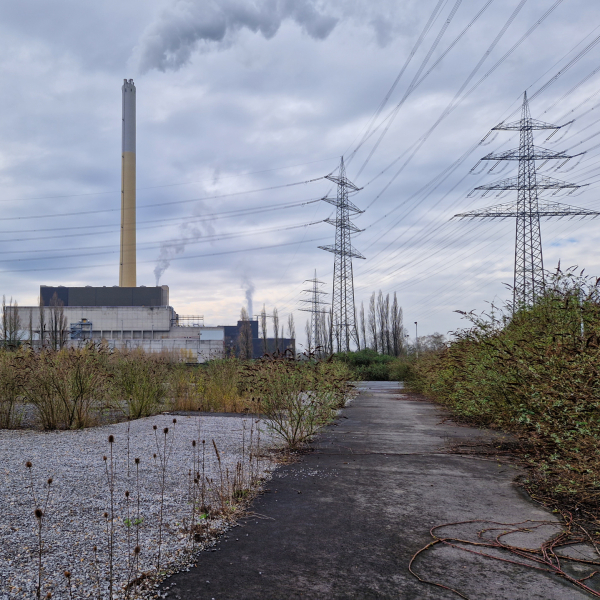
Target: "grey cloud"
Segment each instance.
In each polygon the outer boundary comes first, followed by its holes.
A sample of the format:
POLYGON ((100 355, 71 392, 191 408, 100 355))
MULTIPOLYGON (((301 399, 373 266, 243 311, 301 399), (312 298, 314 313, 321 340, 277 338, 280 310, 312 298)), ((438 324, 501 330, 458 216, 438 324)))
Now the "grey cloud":
POLYGON ((255 33, 260 33, 267 39, 271 39, 276 33, 284 20, 289 19, 295 22, 310 36, 315 39, 325 39, 335 27, 338 20, 320 11, 315 0, 257 0, 251 3, 244 0, 224 0, 218 3, 214 0, 205 0, 201 2, 186 0, 177 0, 171 7, 163 11, 159 18, 146 30, 137 49, 139 64, 142 73, 156 68, 161 71, 177 70, 187 63, 201 42, 222 42, 244 27, 255 33))

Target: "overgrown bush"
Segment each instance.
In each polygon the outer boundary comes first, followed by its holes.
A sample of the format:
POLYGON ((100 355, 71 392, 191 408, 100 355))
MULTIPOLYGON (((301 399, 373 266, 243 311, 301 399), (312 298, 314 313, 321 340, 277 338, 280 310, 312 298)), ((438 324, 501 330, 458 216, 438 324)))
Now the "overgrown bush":
POLYGON ((131 351, 115 351, 112 355, 109 364, 109 372, 111 379, 111 394, 113 406, 120 407, 127 416, 133 419, 149 416, 159 411, 162 403, 168 394, 167 382, 169 367, 168 359, 158 354, 146 353, 140 350, 131 351))
POLYGON ((268 358, 245 366, 244 381, 246 391, 252 395, 257 411, 265 416, 269 429, 282 439, 288 448, 295 449, 306 443, 318 430, 335 416, 337 409, 344 405, 349 392, 348 379, 349 373, 343 366, 332 363, 309 361, 296 361, 282 357, 268 358))
POLYGON ((402 381, 407 378, 409 369, 409 359, 406 357, 396 357, 379 353, 369 348, 360 351, 344 353, 337 353, 333 355, 333 360, 344 364, 348 366, 355 380, 364 381, 402 381))
POLYGON ((25 398, 37 408, 43 429, 72 428, 80 428, 92 425, 92 409, 95 403, 103 397, 106 391, 106 376, 102 358, 102 351, 92 347, 64 349, 57 351, 45 350, 39 353, 28 351, 24 356, 24 369, 25 377, 24 390, 25 398))
POLYGON ((22 351, 14 352, 6 351, 0 353, 0 428, 10 428, 16 426, 20 420, 20 415, 17 410, 17 403, 22 391, 24 377, 20 365, 23 355, 22 351))
POLYGON ((455 333, 456 340, 442 353, 425 355, 414 366, 413 388, 433 397, 450 408, 457 415, 472 422, 516 432, 532 446, 531 454, 539 468, 536 475, 539 485, 556 494, 577 494, 587 502, 598 503, 600 499, 600 301, 599 280, 578 275, 571 269, 566 272, 557 271, 547 288, 546 294, 531 307, 523 307, 513 313, 510 308, 485 316, 465 315, 472 327, 455 333))
MULTIPOLYGON (((179 362, 175 356, 147 353, 140 350, 126 351, 110 351, 106 346, 90 344, 86 347, 57 350, 45 349, 39 352, 24 348, 14 351, 0 350, 0 427, 16 427, 24 403, 33 406, 40 426, 47 430, 85 427, 106 421, 145 417, 166 410, 199 410, 213 412, 259 412, 264 409, 251 400, 253 396, 267 397, 268 379, 263 362, 243 361, 236 359, 215 360, 204 364, 191 366, 179 362), (258 364, 257 379, 248 378, 258 364)), ((312 400, 303 409, 304 419, 312 422, 308 429, 312 431, 328 418, 318 413, 326 404, 335 407, 344 405, 346 396, 347 382, 352 376, 347 366, 336 361, 323 362, 276 359, 274 364, 285 364, 287 369, 299 369, 292 379, 312 400)), ((274 379, 270 397, 275 397, 281 390, 283 372, 274 367, 274 379)), ((307 436, 294 434, 290 439, 295 440, 307 436)), ((323 409, 326 416, 329 409, 323 409)))
POLYGON ((200 393, 201 397, 200 410, 209 411, 242 412, 250 409, 250 405, 241 393, 243 362, 235 358, 209 361, 201 370, 200 393))

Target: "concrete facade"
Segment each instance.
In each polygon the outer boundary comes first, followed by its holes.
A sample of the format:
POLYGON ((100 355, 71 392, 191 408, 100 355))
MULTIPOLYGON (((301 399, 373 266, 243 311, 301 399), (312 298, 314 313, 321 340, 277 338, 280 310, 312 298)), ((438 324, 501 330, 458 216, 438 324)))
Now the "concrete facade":
MULTIPOLYGON (((149 352, 165 352, 176 354, 184 362, 203 362, 224 357, 224 327, 181 326, 177 324, 178 316, 172 307, 167 306, 151 307, 129 306, 112 307, 84 306, 66 306, 64 307, 43 307, 44 329, 48 332, 51 327, 52 319, 62 311, 68 346, 75 347, 92 341, 96 342, 105 341, 111 349, 129 349, 140 348, 149 352)), ((17 307, 21 324, 20 338, 28 342, 32 331, 34 346, 40 344, 40 327, 41 315, 39 307, 17 307)), ((44 337, 48 338, 48 333, 44 337)))
MULTIPOLYGON (((52 336, 51 329, 63 330, 62 340, 66 339, 66 347, 76 347, 90 342, 105 342, 111 349, 142 349, 148 352, 165 352, 175 355, 185 362, 205 362, 209 360, 240 355, 239 340, 245 322, 238 321, 237 325, 208 327, 201 325, 197 320, 189 325, 191 317, 179 316, 171 306, 43 306, 17 307, 21 328, 18 338, 23 341, 31 341, 34 347, 41 346, 41 322, 43 321, 44 345, 48 344, 52 336)), ((260 358, 264 353, 264 341, 258 337, 258 321, 252 320, 249 325, 253 358, 260 358)), ((267 352, 291 350, 295 353, 295 340, 286 338, 278 340, 277 349, 274 338, 267 338, 267 352)))

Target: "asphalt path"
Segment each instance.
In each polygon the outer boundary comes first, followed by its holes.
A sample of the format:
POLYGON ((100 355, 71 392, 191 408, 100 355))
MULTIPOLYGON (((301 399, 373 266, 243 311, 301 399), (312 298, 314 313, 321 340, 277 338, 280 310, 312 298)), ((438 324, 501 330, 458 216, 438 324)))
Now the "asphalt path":
MULTIPOLYGON (((449 590, 418 581, 407 569, 414 554, 433 540, 429 532, 433 526, 462 522, 439 530, 440 535, 476 541, 479 530, 499 527, 503 532, 508 526, 493 526, 490 521, 507 524, 532 521, 530 530, 502 538, 513 545, 536 547, 560 531, 555 516, 530 500, 514 481, 521 471, 515 464, 495 457, 452 453, 457 444, 482 443, 498 438, 499 434, 454 424, 435 404, 402 392, 400 383, 368 381, 336 422, 322 433, 298 462, 278 467, 264 494, 257 498, 252 508, 255 515, 243 520, 220 541, 215 551, 202 553, 195 568, 168 578, 162 588, 172 600, 406 599, 454 599, 462 597, 449 590)), ((513 562, 505 562, 439 543, 417 557, 412 568, 423 578, 453 589, 469 599, 574 600, 593 597, 555 575, 513 563, 517 557, 490 551, 499 558, 512 558, 513 562)), ((586 570, 576 564, 571 575, 583 578, 586 570)), ((589 550, 580 547, 582 557, 589 550)), ((491 531, 482 536, 491 540, 491 531)))

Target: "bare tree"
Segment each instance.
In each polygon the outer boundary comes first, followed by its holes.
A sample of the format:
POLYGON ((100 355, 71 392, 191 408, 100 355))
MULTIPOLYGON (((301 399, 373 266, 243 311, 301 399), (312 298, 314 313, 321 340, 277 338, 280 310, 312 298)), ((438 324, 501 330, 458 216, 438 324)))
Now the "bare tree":
POLYGON ((241 324, 239 329, 238 340, 239 357, 244 360, 253 358, 252 345, 252 337, 250 319, 246 308, 242 306, 240 317, 241 324))
POLYGON ((44 348, 44 343, 45 341, 47 328, 46 327, 46 320, 45 318, 46 314, 43 299, 40 295, 39 310, 39 332, 40 348, 44 348))
POLYGON ((313 331, 310 322, 310 320, 307 320, 305 324, 305 332, 307 341, 307 345, 306 348, 309 353, 313 351, 313 331))
POLYGON ((419 352, 426 352, 439 351, 445 348, 447 345, 446 339, 444 335, 438 332, 434 332, 432 335, 422 336, 419 337, 419 352))
POLYGON ((7 305, 5 296, 3 296, 2 303, 2 338, 3 346, 6 347, 14 348, 19 345, 23 335, 21 319, 18 308, 18 303, 11 298, 7 305))
POLYGON ((391 320, 392 340, 393 352, 395 356, 399 356, 402 354, 404 347, 404 338, 403 315, 402 309, 398 304, 396 292, 394 295, 391 311, 391 320))
MULTIPOLYGON (((7 344, 8 332, 8 317, 7 312, 6 299, 3 294, 2 303, 2 345, 4 348, 7 344)), ((12 297, 11 302, 12 304, 12 297)))
POLYGON ((371 348, 377 352, 379 351, 379 345, 377 321, 375 297, 375 292, 373 292, 370 298, 369 304, 368 323, 370 342, 371 348))
POLYGON ((290 340, 291 348, 295 355, 295 341, 296 335, 294 318, 293 313, 290 313, 288 317, 288 335, 290 340))
POLYGON ((273 310, 273 314, 272 316, 273 320, 273 324, 275 343, 275 351, 276 353, 279 349, 279 319, 278 312, 276 307, 274 307, 273 310))
POLYGON ((364 350, 368 347, 368 342, 366 332, 365 313, 364 308, 364 304, 361 300, 361 305, 357 327, 360 332, 360 336, 362 339, 362 344, 364 350))
POLYGON ((263 352, 266 354, 268 351, 268 344, 267 340, 268 336, 267 321, 267 317, 265 305, 263 304, 262 310, 260 314, 261 335, 263 342, 263 352))
POLYGON ((325 354, 329 355, 333 354, 334 349, 333 344, 333 307, 331 307, 329 312, 325 315, 325 332, 323 338, 325 342, 325 354))
MULTIPOLYGON (((360 325, 357 314, 356 307, 354 309, 354 319, 355 327, 356 339, 357 351, 361 351, 361 336, 360 325)), ((363 341, 363 348, 364 346, 364 339, 363 341)))
POLYGON ((378 325, 379 351, 383 354, 391 354, 391 339, 390 326, 389 303, 389 293, 385 298, 380 289, 378 296, 376 313, 378 325))
POLYGON ((33 309, 30 309, 29 312, 29 324, 28 322, 29 344, 30 348, 33 348, 33 309))
POLYGON ((58 298, 56 292, 52 298, 50 304, 50 319, 49 324, 50 344, 53 349, 58 350, 65 346, 67 339, 67 323, 66 318, 64 315, 63 302, 58 298))

